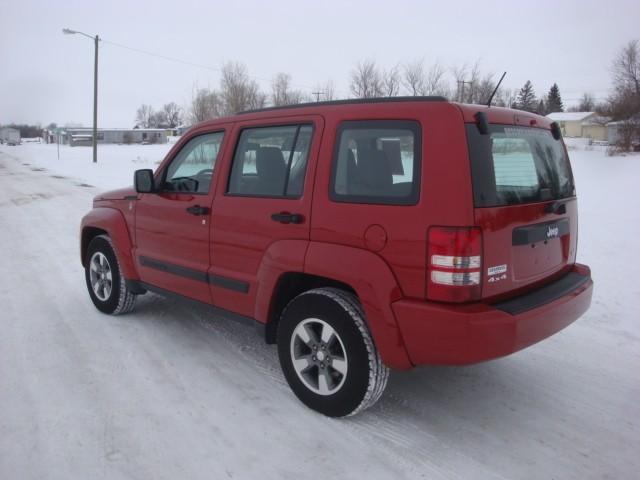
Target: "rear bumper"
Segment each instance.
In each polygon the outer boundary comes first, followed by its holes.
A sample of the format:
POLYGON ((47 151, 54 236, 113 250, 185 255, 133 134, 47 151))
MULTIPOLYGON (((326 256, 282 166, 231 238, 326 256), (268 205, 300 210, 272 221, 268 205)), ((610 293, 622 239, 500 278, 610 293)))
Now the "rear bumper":
POLYGON ((403 300, 393 303, 392 307, 403 337, 409 358, 414 365, 429 364, 446 364, 455 365, 476 363, 504 356, 527 347, 544 339, 566 327, 582 315, 590 306, 593 288, 590 271, 587 266, 576 264, 569 277, 563 277, 552 284, 513 300, 494 305, 479 303, 454 306, 435 303, 403 300))

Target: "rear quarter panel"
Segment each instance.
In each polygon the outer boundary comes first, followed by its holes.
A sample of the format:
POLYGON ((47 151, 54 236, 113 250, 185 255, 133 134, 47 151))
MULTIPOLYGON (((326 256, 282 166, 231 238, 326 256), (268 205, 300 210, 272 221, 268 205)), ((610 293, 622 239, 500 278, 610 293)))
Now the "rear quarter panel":
POLYGON ((379 225, 386 235, 386 244, 374 253, 390 267, 404 297, 424 298, 426 279, 426 245, 428 228, 432 225, 445 225, 456 226, 473 224, 473 207, 466 138, 462 113, 454 104, 436 102, 411 104, 410 103, 353 105, 346 117, 343 112, 333 112, 329 108, 325 114, 325 132, 319 160, 313 202, 311 241, 333 243, 368 250, 364 234, 370 226, 379 225), (341 122, 350 120, 410 120, 420 123, 422 138, 422 160, 420 197, 416 205, 383 205, 361 204, 332 201, 329 196, 330 175, 337 130, 341 122))

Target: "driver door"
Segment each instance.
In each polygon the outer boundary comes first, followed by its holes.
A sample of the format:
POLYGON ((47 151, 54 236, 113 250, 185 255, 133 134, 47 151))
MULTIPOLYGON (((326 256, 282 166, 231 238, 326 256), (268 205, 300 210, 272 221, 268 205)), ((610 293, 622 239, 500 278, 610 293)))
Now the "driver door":
POLYGON ((145 283, 200 301, 211 303, 211 297, 207 279, 207 271, 210 265, 209 249, 211 208, 215 184, 212 180, 223 148, 224 130, 195 136, 188 140, 156 176, 157 192, 142 194, 136 205, 135 224, 136 249, 135 254, 141 279, 145 283))

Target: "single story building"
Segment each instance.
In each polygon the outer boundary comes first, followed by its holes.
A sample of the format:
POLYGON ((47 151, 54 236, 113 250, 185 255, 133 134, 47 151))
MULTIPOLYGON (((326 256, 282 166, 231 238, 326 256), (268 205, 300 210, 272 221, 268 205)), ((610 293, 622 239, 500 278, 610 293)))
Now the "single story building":
POLYGON ((555 112, 547 115, 547 118, 559 124, 563 136, 570 137, 583 137, 583 123, 593 117, 598 115, 594 112, 555 112))
MULTIPOLYGON (((99 128, 97 131, 97 144, 132 144, 136 143, 141 144, 163 144, 167 143, 167 133, 165 129, 111 129, 99 128)), ((84 127, 80 128, 75 127, 73 128, 63 128, 59 135, 51 136, 51 140, 55 142, 58 137, 60 139, 60 143, 72 146, 91 146, 93 137, 93 129, 84 127)))
MULTIPOLYGON (((619 141, 622 134, 622 129, 632 127, 632 129, 635 124, 636 131, 640 129, 640 114, 638 114, 625 121, 616 121, 607 123, 608 137, 607 139, 609 143, 613 145, 619 141)), ((640 135, 636 135, 636 141, 640 141, 640 135)))
POLYGON ((21 143, 21 135, 19 130, 14 128, 8 127, 0 128, 0 143, 4 143, 16 145, 21 143))
POLYGON ((191 125, 181 125, 177 127, 176 128, 176 132, 177 136, 181 136, 188 131, 191 127, 191 125))
POLYGON ((606 117, 595 115, 582 122, 582 137, 591 139, 591 140, 604 142, 608 141, 608 129, 607 124, 611 121, 611 117, 606 117))

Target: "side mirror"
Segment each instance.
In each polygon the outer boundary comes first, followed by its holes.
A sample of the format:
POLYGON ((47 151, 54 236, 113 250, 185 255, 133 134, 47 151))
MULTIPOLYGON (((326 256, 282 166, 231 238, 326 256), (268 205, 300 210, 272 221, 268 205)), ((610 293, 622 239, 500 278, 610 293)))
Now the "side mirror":
POLYGON ((153 193, 155 190, 154 179, 153 174, 153 170, 149 169, 141 169, 135 171, 134 176, 134 183, 135 189, 137 193, 153 193))

